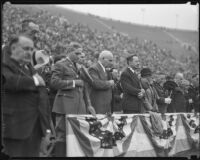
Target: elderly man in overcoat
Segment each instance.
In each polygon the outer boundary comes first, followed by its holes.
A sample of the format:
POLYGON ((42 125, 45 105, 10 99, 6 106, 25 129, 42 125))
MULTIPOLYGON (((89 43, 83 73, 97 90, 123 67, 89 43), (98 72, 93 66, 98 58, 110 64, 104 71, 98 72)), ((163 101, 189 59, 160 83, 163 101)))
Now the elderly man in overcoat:
POLYGON ((113 86, 114 88, 114 81, 112 80, 108 80, 108 75, 105 68, 109 68, 112 66, 113 60, 113 55, 110 51, 104 50, 99 55, 98 62, 89 68, 89 73, 91 76, 93 80, 91 87, 90 96, 92 104, 96 112, 96 113, 101 114, 111 113, 112 92, 112 90, 113 86))

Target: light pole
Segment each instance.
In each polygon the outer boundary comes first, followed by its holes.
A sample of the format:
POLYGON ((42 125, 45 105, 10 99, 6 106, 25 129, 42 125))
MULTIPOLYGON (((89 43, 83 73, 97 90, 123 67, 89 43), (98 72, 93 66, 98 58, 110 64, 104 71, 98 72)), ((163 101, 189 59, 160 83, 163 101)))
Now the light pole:
POLYGON ((144 18, 145 8, 143 8, 141 9, 142 13, 142 22, 144 26, 144 18))
POLYGON ((179 16, 180 15, 176 14, 176 29, 178 29, 178 20, 179 16))

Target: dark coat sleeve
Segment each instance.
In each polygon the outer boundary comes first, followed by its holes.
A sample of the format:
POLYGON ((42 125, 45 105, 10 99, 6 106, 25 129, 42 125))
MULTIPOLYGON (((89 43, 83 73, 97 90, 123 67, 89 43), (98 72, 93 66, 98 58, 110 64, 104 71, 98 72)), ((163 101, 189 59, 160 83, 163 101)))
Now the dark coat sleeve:
POLYGON ((84 92, 83 96, 85 103, 87 107, 90 106, 92 106, 89 94, 89 86, 87 82, 84 83, 84 88, 83 92, 84 92))
POLYGON ((51 85, 51 87, 57 90, 61 89, 64 90, 72 89, 74 88, 73 85, 73 80, 69 80, 65 79, 62 78, 64 73, 62 64, 58 63, 56 63, 52 69, 51 85))
POLYGON ((157 99, 156 100, 157 104, 161 105, 164 104, 165 104, 165 97, 167 97, 164 92, 163 88, 157 84, 155 82, 154 85, 153 85, 157 94, 157 99))
POLYGON ((23 75, 21 75, 17 73, 12 69, 11 70, 10 66, 4 64, 3 67, 3 75, 5 78, 5 80, 4 89, 7 90, 14 92, 25 91, 37 91, 37 87, 35 85, 33 78, 29 76, 23 75))
POLYGON ((97 69, 93 68, 90 68, 89 71, 89 73, 93 79, 93 82, 91 84, 94 89, 101 90, 106 90, 110 88, 111 87, 108 81, 104 80, 101 80, 98 74, 98 73, 97 69))
POLYGON ((156 100, 157 104, 162 105, 160 104, 165 104, 165 98, 164 97, 160 97, 156 100))
POLYGON ((134 96, 137 96, 138 94, 141 90, 133 86, 135 85, 128 75, 124 72, 123 74, 122 72, 121 79, 120 78, 121 85, 122 87, 124 92, 134 96))

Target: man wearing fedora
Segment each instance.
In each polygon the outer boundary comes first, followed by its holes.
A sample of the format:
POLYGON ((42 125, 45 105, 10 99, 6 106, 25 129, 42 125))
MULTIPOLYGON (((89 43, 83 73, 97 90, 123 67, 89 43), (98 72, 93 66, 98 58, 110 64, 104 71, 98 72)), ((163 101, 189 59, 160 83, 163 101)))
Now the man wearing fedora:
POLYGON ((152 75, 152 71, 150 70, 151 69, 146 67, 141 70, 141 82, 143 89, 144 87, 145 93, 145 101, 142 109, 141 112, 144 113, 148 111, 153 111, 157 112, 159 111, 158 104, 170 104, 171 102, 171 98, 165 98, 159 95, 156 89, 152 75))

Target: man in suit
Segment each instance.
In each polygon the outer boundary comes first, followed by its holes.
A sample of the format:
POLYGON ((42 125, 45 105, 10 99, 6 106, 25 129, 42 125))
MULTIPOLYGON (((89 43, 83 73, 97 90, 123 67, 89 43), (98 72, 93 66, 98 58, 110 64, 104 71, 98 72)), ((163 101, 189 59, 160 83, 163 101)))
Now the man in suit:
POLYGON ((175 83, 179 86, 175 87, 175 88, 173 92, 172 93, 172 97, 171 95, 172 101, 168 107, 167 110, 170 113, 186 112, 186 100, 184 94, 184 90, 182 84, 183 79, 184 81, 183 73, 177 72, 175 75, 174 82, 175 80, 175 83))
POLYGON ((140 81, 136 72, 138 72, 140 68, 140 64, 138 56, 134 54, 127 56, 127 61, 128 67, 122 72, 120 80, 124 95, 123 96, 122 102, 122 106, 124 114, 128 114, 139 113, 141 112, 141 108, 143 104, 141 99, 144 97, 145 90, 141 88, 140 81))
POLYGON ((123 91, 121 87, 120 80, 120 74, 118 70, 116 69, 112 69, 112 71, 110 71, 111 75, 111 78, 109 79, 113 79, 115 83, 113 90, 112 106, 112 112, 115 113, 122 113, 122 108, 121 104, 123 95, 123 91))
POLYGON ((30 63, 31 61, 31 55, 33 51, 33 42, 30 38, 21 35, 12 39, 8 46, 8 52, 9 58, 3 64, 3 75, 5 78, 5 83, 3 86, 2 109, 3 115, 3 142, 5 149, 6 154, 10 156, 19 157, 17 156, 24 157, 38 157, 39 153, 40 145, 42 137, 45 136, 46 132, 50 130, 50 112, 47 99, 47 92, 39 92, 45 88, 45 83, 41 76, 38 75, 30 63))
MULTIPOLYGON (((166 98, 168 97, 166 92, 163 87, 163 85, 165 81, 165 75, 163 74, 159 74, 155 77, 157 77, 155 81, 154 80, 153 85, 155 88, 159 97, 166 98)), ((159 111, 162 115, 167 112, 167 110, 168 104, 166 103, 162 103, 161 101, 157 101, 159 111)))
POLYGON ((35 48, 40 49, 42 48, 38 48, 37 43, 38 43, 39 35, 40 34, 39 25, 32 19, 26 19, 22 21, 22 31, 21 29, 22 34, 24 34, 28 36, 33 40, 35 49, 37 49, 35 48))
POLYGON ((51 81, 51 85, 57 92, 53 106, 53 110, 51 110, 55 113, 56 119, 56 126, 55 128, 57 136, 57 141, 55 149, 55 155, 59 157, 66 156, 66 140, 65 135, 66 137, 65 116, 67 114, 86 114, 86 110, 88 109, 91 113, 94 110, 91 104, 89 97, 89 95, 84 85, 84 81, 81 78, 78 71, 77 64, 79 61, 82 54, 81 50, 77 49, 73 49, 75 50, 71 50, 69 54, 66 58, 59 61, 53 66, 51 81), (87 109, 86 108, 87 105, 87 109))
POLYGON ((189 102, 188 111, 191 112, 197 112, 195 113, 199 112, 199 74, 194 74, 192 77, 191 84, 189 88, 188 89, 188 104, 189 102))
POLYGON ((93 81, 91 84, 91 90, 90 95, 92 106, 94 106, 95 111, 99 114, 103 114, 110 113, 111 111, 112 92, 112 87, 114 87, 114 81, 112 80, 108 80, 108 76, 106 70, 106 68, 110 68, 112 67, 113 59, 113 54, 109 51, 105 50, 100 53, 98 58, 98 62, 89 68, 89 73, 91 76, 93 80, 93 81))

